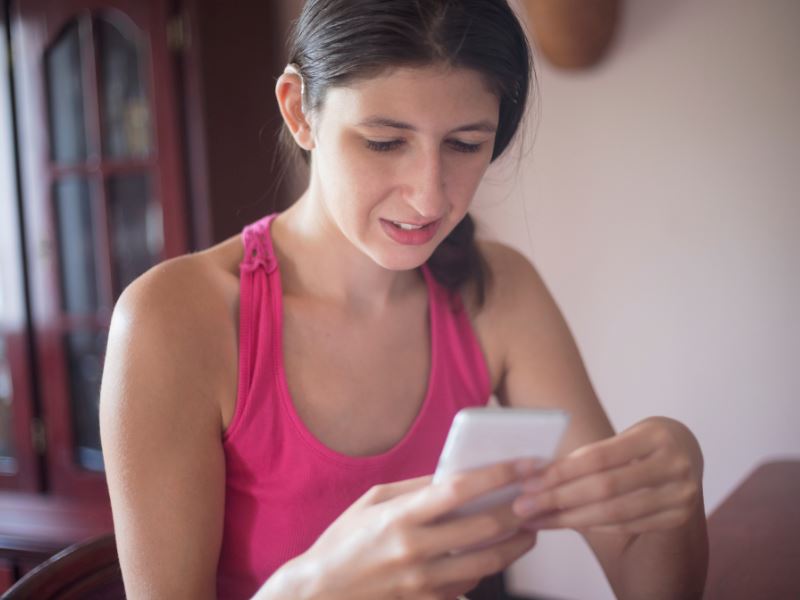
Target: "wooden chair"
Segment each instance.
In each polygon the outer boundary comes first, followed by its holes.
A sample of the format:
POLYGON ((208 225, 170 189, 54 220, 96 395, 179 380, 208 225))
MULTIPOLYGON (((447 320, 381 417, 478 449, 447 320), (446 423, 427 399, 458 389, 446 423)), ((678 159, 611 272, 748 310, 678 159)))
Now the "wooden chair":
POLYGON ((125 594, 118 559, 114 535, 110 534, 73 545, 56 554, 26 574, 2 596, 2 600, 108 600, 125 599, 125 594))

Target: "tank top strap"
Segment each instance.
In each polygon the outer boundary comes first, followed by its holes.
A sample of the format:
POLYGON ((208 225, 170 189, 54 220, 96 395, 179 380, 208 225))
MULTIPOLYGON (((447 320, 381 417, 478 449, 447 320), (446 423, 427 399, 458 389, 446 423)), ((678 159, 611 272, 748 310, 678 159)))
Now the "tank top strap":
POLYGON ((240 264, 238 385, 236 409, 223 438, 228 439, 244 424, 252 420, 252 412, 258 408, 251 401, 251 389, 258 385, 259 372, 267 370, 264 365, 265 356, 269 356, 278 341, 279 321, 281 317, 281 302, 280 273, 270 233, 270 226, 277 214, 272 214, 242 228, 243 257, 240 264))
POLYGON ((270 233, 270 226, 277 213, 267 216, 245 227, 242 234, 243 238, 244 254, 241 265, 241 270, 252 271, 262 266, 267 274, 272 273, 277 267, 277 261, 270 233))
MULTIPOLYGON (((483 399, 484 404, 492 393, 490 372, 479 339, 471 321, 470 314, 460 292, 449 290, 437 281, 427 264, 423 264, 422 270, 430 296, 431 325, 433 338, 440 340, 439 349, 443 354, 440 363, 448 365, 447 370, 439 375, 444 379, 457 380, 455 385, 473 387, 470 396, 483 399)), ((456 408, 462 408, 466 405, 460 405, 456 408)))

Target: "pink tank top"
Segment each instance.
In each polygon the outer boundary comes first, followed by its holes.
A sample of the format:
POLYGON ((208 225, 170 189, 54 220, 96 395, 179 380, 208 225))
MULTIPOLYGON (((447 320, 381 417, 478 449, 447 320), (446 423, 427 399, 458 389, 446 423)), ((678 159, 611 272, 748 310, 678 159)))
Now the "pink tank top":
POLYGON ((280 275, 268 228, 275 215, 271 215, 243 229, 244 257, 241 265, 240 300, 239 375, 235 413, 223 439, 226 467, 224 530, 217 576, 218 597, 225 599, 249 599, 279 566, 307 550, 335 518, 373 485, 432 474, 454 416, 461 408, 487 404, 491 391, 489 372, 465 309, 452 306, 448 292, 436 282, 425 265, 422 269, 428 288, 432 363, 426 396, 414 422, 401 440, 387 452, 359 458, 342 454, 324 445, 308 430, 296 412, 287 387, 282 350, 282 297, 280 275))

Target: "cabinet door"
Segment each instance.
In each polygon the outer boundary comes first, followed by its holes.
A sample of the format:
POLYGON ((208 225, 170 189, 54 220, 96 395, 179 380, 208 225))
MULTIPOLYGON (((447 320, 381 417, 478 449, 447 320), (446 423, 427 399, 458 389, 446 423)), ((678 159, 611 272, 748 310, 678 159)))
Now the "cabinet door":
POLYGON ((98 400, 108 325, 114 303, 126 285, 157 262, 188 251, 183 176, 172 58, 167 45, 168 1, 162 0, 26 0, 15 5, 13 36, 18 61, 15 67, 20 113, 24 217, 27 235, 32 309, 47 448, 48 482, 55 493, 76 496, 104 496, 98 421, 98 400))

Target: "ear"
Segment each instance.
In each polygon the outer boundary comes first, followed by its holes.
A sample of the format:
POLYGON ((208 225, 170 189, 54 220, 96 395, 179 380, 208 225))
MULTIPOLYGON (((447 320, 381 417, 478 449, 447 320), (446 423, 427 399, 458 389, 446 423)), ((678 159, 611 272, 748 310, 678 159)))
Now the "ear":
POLYGON ((304 84, 301 76, 293 67, 288 67, 278 79, 275 92, 281 114, 286 125, 297 144, 302 148, 310 151, 314 146, 314 141, 309 120, 304 112, 303 101, 304 84))

